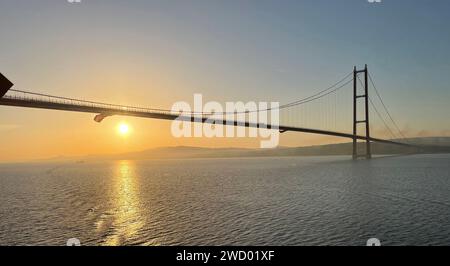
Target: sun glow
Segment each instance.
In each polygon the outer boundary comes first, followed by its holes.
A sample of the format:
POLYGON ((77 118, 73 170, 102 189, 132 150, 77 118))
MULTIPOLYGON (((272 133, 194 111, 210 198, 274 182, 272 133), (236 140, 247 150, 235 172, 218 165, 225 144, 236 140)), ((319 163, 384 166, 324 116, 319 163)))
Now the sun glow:
POLYGON ((127 136, 129 134, 130 130, 129 126, 125 123, 120 123, 117 128, 118 134, 122 136, 127 136))

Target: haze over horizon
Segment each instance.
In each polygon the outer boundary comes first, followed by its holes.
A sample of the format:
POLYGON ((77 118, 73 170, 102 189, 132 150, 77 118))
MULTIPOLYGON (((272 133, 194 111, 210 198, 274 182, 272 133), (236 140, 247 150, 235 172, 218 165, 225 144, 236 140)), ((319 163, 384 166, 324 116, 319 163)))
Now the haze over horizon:
MULTIPOLYGON (((354 64, 360 67, 367 63, 387 104, 407 137, 428 136, 450 136, 450 124, 442 122, 448 120, 449 107, 450 34, 448 13, 450 2, 443 0, 433 1, 433 5, 417 0, 384 1, 378 4, 371 4, 364 0, 336 1, 317 0, 293 1, 217 1, 84 1, 73 5, 65 1, 28 1, 6 0, 0 3, 0 34, 2 41, 0 52, 1 72, 14 82, 16 88, 58 95, 106 102, 163 108, 169 108, 176 101, 191 101, 194 93, 202 93, 206 99, 220 102, 233 101, 277 101, 284 103, 308 96, 329 85, 351 71, 354 64)), ((0 161, 28 160, 58 156, 73 156, 91 154, 113 154, 137 151, 164 146, 230 147, 259 147, 259 139, 245 138, 180 138, 174 138, 170 133, 170 122, 136 118, 110 117, 100 124, 95 123, 91 114, 15 108, 0 106, 0 161), (120 122, 128 124, 127 136, 116 133, 120 122)), ((305 146, 348 141, 344 139, 294 133, 288 133, 281 136, 280 146, 305 146)))

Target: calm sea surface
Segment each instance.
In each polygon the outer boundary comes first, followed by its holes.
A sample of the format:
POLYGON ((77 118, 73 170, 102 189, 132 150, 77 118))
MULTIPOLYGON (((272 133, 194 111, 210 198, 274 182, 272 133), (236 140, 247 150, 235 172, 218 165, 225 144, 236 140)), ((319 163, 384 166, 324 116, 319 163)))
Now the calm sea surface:
POLYGON ((384 245, 450 245, 450 155, 418 155, 414 156, 393 157, 354 162, 347 157, 305 157, 171 160, 91 162, 81 163, 0 165, 0 245, 65 245, 68 238, 78 238, 83 245, 365 245, 367 238, 378 237, 384 245))

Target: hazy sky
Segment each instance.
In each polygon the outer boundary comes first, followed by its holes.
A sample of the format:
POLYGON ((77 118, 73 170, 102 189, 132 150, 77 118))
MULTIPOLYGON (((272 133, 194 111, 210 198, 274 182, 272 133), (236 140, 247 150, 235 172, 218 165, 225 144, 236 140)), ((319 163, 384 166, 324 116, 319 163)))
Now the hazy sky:
MULTIPOLYGON (((368 64, 379 89, 396 120, 408 136, 427 135, 450 135, 450 125, 448 121, 450 94, 449 88, 450 80, 450 0, 384 0, 376 5, 364 0, 297 0, 293 1, 205 0, 154 1, 148 0, 84 0, 80 3, 72 4, 65 0, 0 0, 0 70, 14 82, 17 88, 65 96, 117 103, 168 108, 177 100, 191 101, 193 93, 201 93, 210 100, 225 101, 275 100, 284 103, 307 96, 327 86, 351 71, 353 65, 368 64)), ((258 147, 258 140, 242 139, 175 139, 170 135, 170 122, 143 119, 112 117, 99 124, 92 121, 93 115, 53 111, 0 107, 0 160, 22 160, 55 156, 112 153, 140 150, 160 146, 186 145, 205 146, 235 146, 258 147), (126 139, 117 135, 114 129, 120 121, 126 121, 132 128, 132 133, 126 139)), ((290 133, 282 136, 282 145, 305 145, 337 141, 322 137, 290 133)))

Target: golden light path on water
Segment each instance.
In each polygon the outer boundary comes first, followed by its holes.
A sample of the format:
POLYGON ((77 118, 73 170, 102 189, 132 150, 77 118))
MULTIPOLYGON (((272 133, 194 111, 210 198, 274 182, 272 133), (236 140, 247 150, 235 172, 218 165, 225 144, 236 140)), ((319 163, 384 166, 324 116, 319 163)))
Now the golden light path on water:
POLYGON ((143 227, 144 223, 141 218, 141 207, 139 195, 139 188, 138 179, 135 173, 135 166, 133 161, 121 161, 117 163, 117 172, 114 179, 114 190, 116 195, 115 199, 114 218, 112 226, 114 229, 114 233, 108 236, 105 242, 105 245, 112 246, 124 244, 125 241, 132 240, 143 227))

